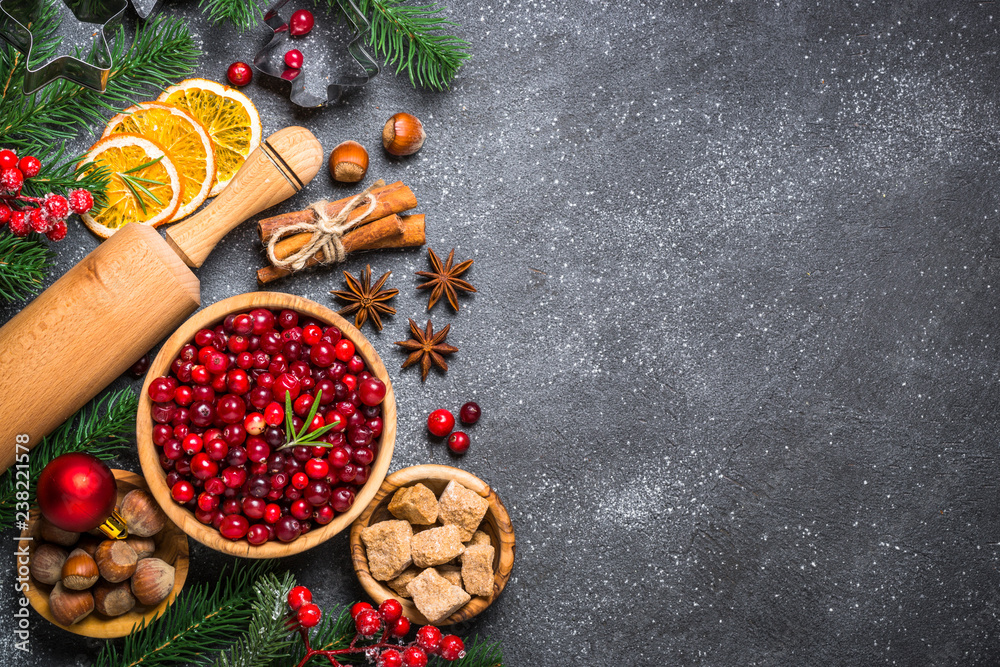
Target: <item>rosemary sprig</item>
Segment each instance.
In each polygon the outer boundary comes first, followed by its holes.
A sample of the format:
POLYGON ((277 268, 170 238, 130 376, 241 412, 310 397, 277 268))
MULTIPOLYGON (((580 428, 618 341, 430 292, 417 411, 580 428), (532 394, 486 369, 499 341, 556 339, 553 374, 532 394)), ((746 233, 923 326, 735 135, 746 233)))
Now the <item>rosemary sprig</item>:
POLYGON ((162 206, 163 202, 146 187, 146 185, 163 186, 163 182, 151 179, 130 175, 152 166, 158 163, 162 160, 163 156, 161 156, 123 172, 118 172, 117 175, 129 190, 138 203, 144 215, 147 214, 147 209, 140 192, 144 194, 158 205, 162 206))
POLYGON ((302 445, 329 447, 333 446, 318 439, 323 435, 340 424, 339 423, 329 424, 309 432, 309 427, 319 408, 322 390, 318 390, 314 401, 300 431, 296 433, 293 420, 293 409, 290 391, 285 393, 285 429, 287 442, 277 449, 286 449, 302 445), (290 440, 288 434, 292 434, 290 440))

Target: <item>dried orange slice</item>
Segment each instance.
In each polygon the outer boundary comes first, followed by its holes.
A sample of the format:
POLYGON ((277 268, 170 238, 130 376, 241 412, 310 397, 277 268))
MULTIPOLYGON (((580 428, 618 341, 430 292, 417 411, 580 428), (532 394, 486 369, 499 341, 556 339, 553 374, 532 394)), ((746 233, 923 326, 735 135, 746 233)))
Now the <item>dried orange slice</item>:
POLYGON ((236 89, 205 79, 196 78, 185 80, 166 89, 156 101, 173 104, 187 112, 204 125, 212 139, 217 169, 216 180, 209 196, 216 196, 223 190, 261 140, 261 125, 259 113, 248 97, 236 89))
POLYGON ((156 102, 148 102, 132 106, 110 120, 102 136, 123 133, 137 134, 154 141, 164 147, 180 173, 184 191, 180 206, 170 221, 176 221, 189 215, 206 200, 214 182, 216 168, 212 142, 205 127, 183 110, 168 104, 156 102))
POLYGON ((81 217, 90 229, 103 238, 108 238, 127 223, 136 223, 157 226, 171 219, 180 206, 184 188, 180 174, 164 147, 151 140, 138 135, 123 133, 101 138, 82 159, 81 164, 92 162, 106 170, 110 177, 107 189, 107 205, 99 210, 92 210, 81 217))

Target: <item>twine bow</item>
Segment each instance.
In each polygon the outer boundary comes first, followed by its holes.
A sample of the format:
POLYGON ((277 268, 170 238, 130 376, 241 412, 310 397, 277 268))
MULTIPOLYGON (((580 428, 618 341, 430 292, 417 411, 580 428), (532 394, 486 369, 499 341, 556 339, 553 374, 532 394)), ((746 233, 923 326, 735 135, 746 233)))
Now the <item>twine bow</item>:
POLYGON ((314 220, 292 224, 277 231, 270 237, 267 247, 268 258, 273 266, 294 271, 298 271, 305 267, 307 261, 319 252, 323 252, 321 264, 341 263, 347 256, 341 239, 346 232, 356 226, 375 210, 378 204, 377 197, 370 192, 375 189, 384 186, 384 181, 380 179, 347 202, 335 216, 331 217, 326 214, 326 209, 329 204, 327 200, 315 202, 309 208, 314 212, 314 220), (297 251, 282 259, 276 258, 275 249, 278 242, 287 237, 306 232, 311 234, 309 241, 297 251), (348 218, 352 212, 364 205, 368 202, 363 214, 348 223, 348 218))

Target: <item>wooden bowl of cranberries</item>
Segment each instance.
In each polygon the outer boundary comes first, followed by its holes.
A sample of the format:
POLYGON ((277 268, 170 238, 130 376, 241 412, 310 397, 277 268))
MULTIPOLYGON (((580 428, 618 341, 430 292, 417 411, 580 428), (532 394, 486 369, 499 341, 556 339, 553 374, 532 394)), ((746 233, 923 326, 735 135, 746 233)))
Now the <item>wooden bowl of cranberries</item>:
POLYGON ((381 359, 358 329, 329 309, 296 295, 257 291, 225 299, 193 315, 164 344, 148 372, 141 395, 137 419, 137 440, 141 466, 151 492, 172 521, 191 537, 213 549, 240 557, 269 558, 288 556, 314 547, 351 525, 376 495, 391 462, 396 430, 396 406, 391 384, 381 359))

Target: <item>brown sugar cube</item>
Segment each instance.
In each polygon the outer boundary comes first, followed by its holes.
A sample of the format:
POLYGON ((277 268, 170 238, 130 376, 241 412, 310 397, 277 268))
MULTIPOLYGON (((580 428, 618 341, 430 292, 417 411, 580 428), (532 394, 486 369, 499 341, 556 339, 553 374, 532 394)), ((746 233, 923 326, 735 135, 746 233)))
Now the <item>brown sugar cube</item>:
POLYGON ((438 517, 443 525, 457 525, 461 532, 461 538, 463 542, 471 539, 479 526, 488 509, 488 501, 474 492, 452 480, 438 499, 439 507, 439 513, 438 517))
POLYGON ((397 577, 387 582, 389 587, 399 596, 408 599, 411 597, 406 588, 407 584, 419 575, 422 570, 414 567, 410 567, 397 577))
POLYGON ((366 547, 370 573, 377 580, 386 581, 397 577, 411 565, 410 542, 413 530, 408 522, 399 520, 388 520, 371 525, 362 530, 361 538, 366 547))
POLYGON ((461 568, 453 565, 443 565, 435 568, 441 576, 454 585, 462 587, 461 568))
POLYGON ((483 545, 492 546, 492 541, 488 534, 482 531, 476 530, 471 539, 465 543, 466 547, 483 545))
POLYGON ((414 535, 411 540, 411 554, 414 565, 421 568, 437 566, 449 562, 463 552, 465 548, 460 537, 460 529, 456 526, 451 525, 430 529, 414 535))
POLYGON ((485 545, 469 546, 463 555, 461 572, 463 585, 467 592, 474 595, 489 596, 493 593, 494 574, 493 569, 494 547, 485 545))
POLYGON ((388 507, 389 511, 397 518, 419 525, 427 525, 434 524, 438 515, 438 502, 432 491, 423 484, 419 483, 411 487, 402 488, 396 491, 388 507))
POLYGON ((407 585, 407 590, 410 594, 417 609, 433 624, 444 620, 471 600, 471 596, 460 587, 453 584, 443 577, 433 568, 428 568, 407 585))

